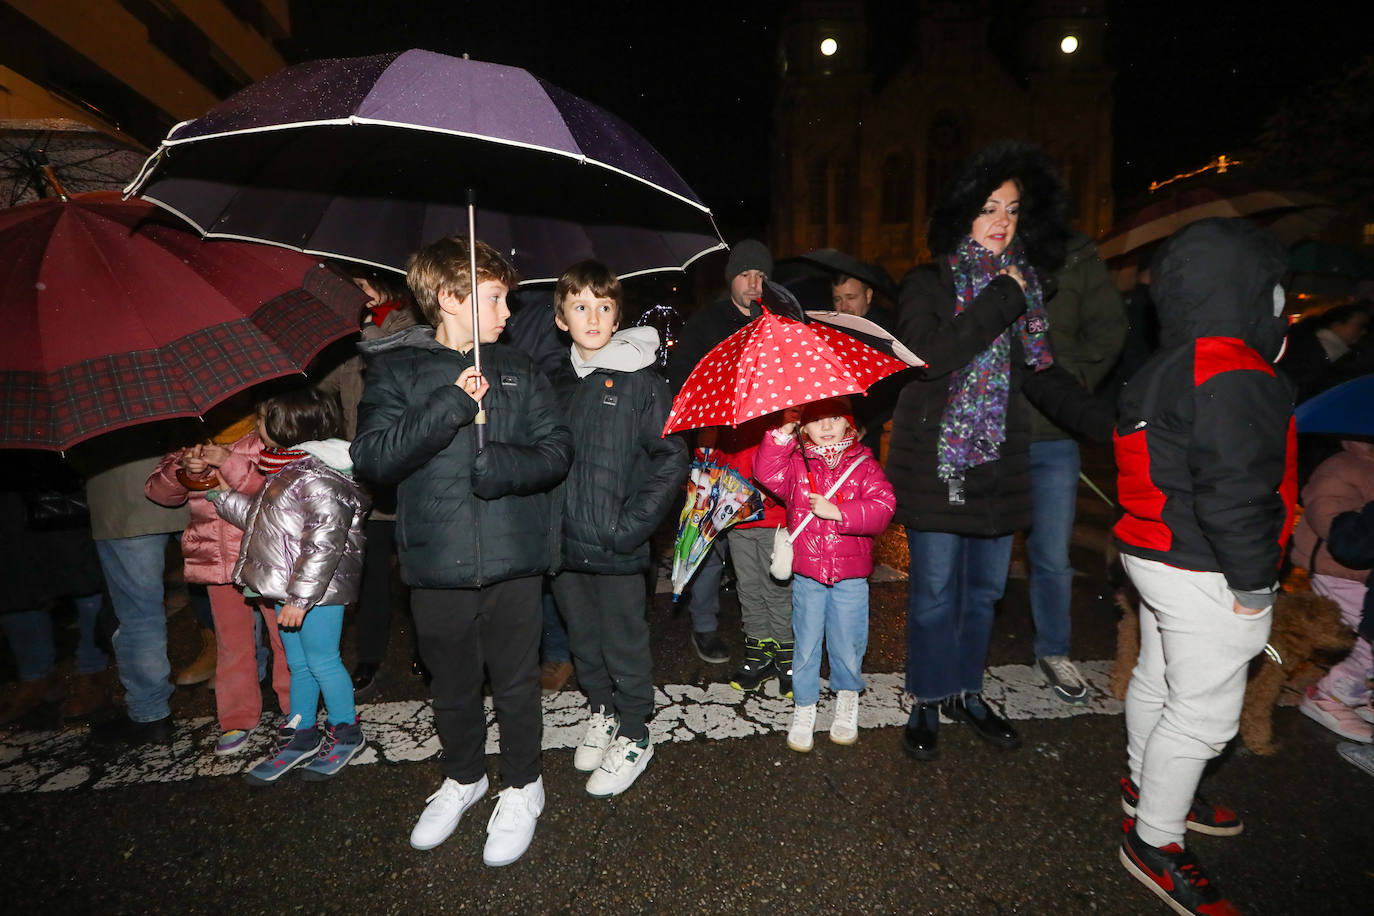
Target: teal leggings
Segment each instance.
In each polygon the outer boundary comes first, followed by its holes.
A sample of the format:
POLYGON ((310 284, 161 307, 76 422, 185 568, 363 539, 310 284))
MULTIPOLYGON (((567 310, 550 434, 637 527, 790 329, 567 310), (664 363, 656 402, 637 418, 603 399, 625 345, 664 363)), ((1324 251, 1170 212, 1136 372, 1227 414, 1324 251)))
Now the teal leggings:
POLYGON ((329 723, 335 725, 353 723, 356 717, 351 680, 341 659, 339 650, 344 612, 344 605, 317 605, 307 613, 299 630, 281 628, 280 633, 290 671, 290 717, 300 716, 299 729, 314 726, 321 694, 324 699, 329 723))

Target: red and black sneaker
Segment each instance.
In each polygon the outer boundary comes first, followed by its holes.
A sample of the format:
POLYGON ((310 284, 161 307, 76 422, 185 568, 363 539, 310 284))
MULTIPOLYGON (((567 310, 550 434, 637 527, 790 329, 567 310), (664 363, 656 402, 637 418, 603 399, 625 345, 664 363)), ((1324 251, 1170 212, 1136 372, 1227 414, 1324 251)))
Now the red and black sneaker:
MULTIPOLYGON (((1238 815, 1230 809, 1220 805, 1211 804, 1201 797, 1195 795, 1187 817, 1186 828, 1202 834, 1217 836, 1233 836, 1242 832, 1243 824, 1238 815)), ((1129 777, 1123 777, 1120 783, 1122 794, 1122 808, 1126 814, 1134 817, 1139 801, 1139 789, 1129 777)))
POLYGON ((1176 912, 1185 916, 1243 916, 1240 912, 1207 877, 1191 852, 1174 842, 1159 848, 1144 844, 1131 826, 1124 837, 1118 858, 1128 871, 1176 912))

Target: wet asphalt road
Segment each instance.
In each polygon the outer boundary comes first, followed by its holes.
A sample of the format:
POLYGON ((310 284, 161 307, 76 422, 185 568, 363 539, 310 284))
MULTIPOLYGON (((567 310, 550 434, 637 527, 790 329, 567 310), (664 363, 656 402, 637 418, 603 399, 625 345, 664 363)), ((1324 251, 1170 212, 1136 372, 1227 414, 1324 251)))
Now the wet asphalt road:
MULTIPOLYGON (((546 751, 543 772, 549 801, 530 852, 510 868, 486 869, 480 855, 490 801, 474 808, 445 845, 424 854, 408 847, 407 833, 439 779, 434 761, 351 767, 331 783, 291 780, 257 791, 230 777, 60 792, 0 794, 0 905, 6 913, 336 913, 544 912, 1070 914, 1167 913, 1116 861, 1121 816, 1116 785, 1124 765, 1124 734, 1119 715, 1017 722, 1026 746, 1015 752, 994 751, 960 726, 944 726, 941 760, 920 764, 900 754, 900 728, 864 729, 854 747, 834 746, 820 733, 812 754, 790 753, 782 735, 660 744, 647 771, 626 795, 607 801, 586 796, 568 750, 546 751)), ((1209 797, 1240 810, 1248 826, 1241 836, 1191 841, 1204 865, 1247 914, 1366 914, 1374 897, 1374 781, 1336 757, 1337 738, 1287 707, 1275 712, 1280 755, 1261 759, 1238 749, 1222 758, 1203 786, 1209 797)), ((1075 551, 1075 656, 1110 658, 1115 621, 1100 553, 1081 547, 1075 551)), ((702 664, 688 646, 689 623, 660 596, 651 612, 658 683, 703 684, 727 679, 728 667, 702 664)), ((902 670, 904 583, 874 586, 868 673, 902 670)), ((998 618, 990 665, 1031 662, 1031 635, 1024 580, 1013 577, 998 618)), ((422 697, 424 685, 408 673, 409 620, 397 613, 380 700, 422 697)), ((196 649, 194 623, 184 613, 171 620, 174 662, 187 661, 196 649)), ((179 689, 173 707, 179 717, 210 714, 208 690, 179 689)), ((1094 543, 1107 512, 1080 498, 1083 544, 1094 543)), ((739 653, 738 611, 728 595, 722 606, 722 630, 739 653)), ((0 748, 51 722, 39 711, 0 738, 0 748)))

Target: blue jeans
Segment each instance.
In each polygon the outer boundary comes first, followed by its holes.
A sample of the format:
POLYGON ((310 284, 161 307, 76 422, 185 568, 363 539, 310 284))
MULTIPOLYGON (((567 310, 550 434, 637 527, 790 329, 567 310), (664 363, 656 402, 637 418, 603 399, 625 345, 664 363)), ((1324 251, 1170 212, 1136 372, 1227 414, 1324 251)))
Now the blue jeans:
MULTIPOLYGON (((14 654, 18 674, 21 681, 37 680, 50 674, 55 669, 56 654, 51 613, 45 607, 23 611, 0 614, 0 624, 14 654)), ((107 658, 96 642, 97 621, 103 598, 101 592, 72 600, 76 608, 79 635, 75 653, 76 670, 78 674, 90 674, 102 671, 107 667, 107 658)))
POLYGON ((933 702, 954 696, 981 692, 996 603, 1004 594, 1013 537, 968 537, 947 533, 906 529, 910 556, 907 630, 908 644, 906 691, 921 702, 933 702))
POLYGON ((1035 629, 1034 651, 1037 658, 1069 654, 1071 629, 1071 599, 1074 571, 1070 564, 1070 547, 1073 530, 1080 465, 1079 445, 1073 439, 1032 442, 1030 453, 1030 477, 1032 488, 1032 526, 1026 539, 1029 574, 1029 594, 1035 629))
POLYGON ((824 639, 830 665, 830 687, 832 691, 862 691, 864 687, 861 670, 868 638, 869 589, 866 579, 857 578, 841 580, 831 587, 801 575, 795 575, 792 582, 793 626, 795 641, 793 668, 793 701, 799 706, 816 704, 819 696, 819 677, 822 643, 824 639))
POLYGON ((543 587, 542 602, 541 661, 569 662, 572 658, 569 634, 552 591, 550 583, 546 580, 543 587))
POLYGON ((693 631, 697 633, 712 633, 718 630, 719 592, 724 568, 724 559, 727 549, 725 535, 719 535, 701 562, 690 584, 690 593, 688 599, 688 609, 693 631))
POLYGON ((291 677, 289 717, 300 716, 299 728, 308 728, 315 725, 320 696, 324 698, 328 721, 335 725, 352 723, 356 717, 351 679, 341 660, 339 648, 344 612, 344 605, 318 605, 307 612, 300 629, 281 628, 280 633, 291 677))
POLYGON ((118 626, 112 640, 120 679, 126 690, 126 705, 130 719, 136 722, 151 722, 170 716, 168 700, 175 689, 170 680, 163 588, 165 553, 170 535, 162 533, 119 539, 95 541, 118 626))

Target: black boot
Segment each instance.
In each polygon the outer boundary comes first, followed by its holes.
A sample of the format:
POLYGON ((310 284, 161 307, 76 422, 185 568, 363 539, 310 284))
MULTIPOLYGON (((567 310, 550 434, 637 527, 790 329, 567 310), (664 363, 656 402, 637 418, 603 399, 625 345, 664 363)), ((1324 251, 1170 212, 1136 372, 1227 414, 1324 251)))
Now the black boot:
POLYGON ((933 760, 939 756, 938 747, 939 709, 938 704, 917 702, 913 706, 903 736, 903 749, 908 756, 920 760, 933 760))
POLYGON ((776 640, 771 640, 767 642, 771 652, 771 659, 777 674, 779 695, 783 697, 793 697, 793 673, 794 641, 781 642, 776 640))
POLYGON ((1021 740, 1010 724, 995 713, 979 694, 969 694, 959 697, 951 697, 941 703, 941 711, 953 721, 969 723, 980 738, 997 747, 1005 749, 1013 749, 1021 746, 1021 740))
POLYGON ((741 666, 731 677, 731 686, 742 691, 750 692, 759 690, 766 681, 777 676, 777 670, 769 656, 768 647, 759 639, 746 635, 745 639, 744 660, 741 666))
POLYGON ((173 744, 174 728, 170 715, 161 719, 148 722, 135 722, 125 714, 120 716, 94 725, 90 733, 90 741, 96 745, 124 745, 136 747, 154 743, 168 745, 173 744))

